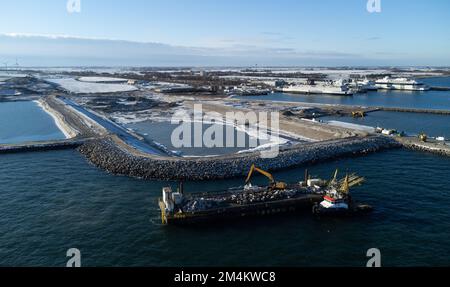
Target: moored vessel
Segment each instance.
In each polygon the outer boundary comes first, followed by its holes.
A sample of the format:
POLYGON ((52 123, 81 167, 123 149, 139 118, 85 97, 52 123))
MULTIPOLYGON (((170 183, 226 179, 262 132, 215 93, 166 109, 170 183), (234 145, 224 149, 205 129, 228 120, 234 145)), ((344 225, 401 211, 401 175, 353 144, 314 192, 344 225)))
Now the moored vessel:
POLYGON ((314 81, 310 80, 305 84, 299 84, 287 86, 282 88, 282 92, 290 93, 313 94, 318 94, 341 95, 349 95, 347 96, 353 95, 354 91, 349 88, 348 84, 343 81, 330 81, 322 83, 317 83, 314 81))
POLYGON ((419 81, 407 78, 396 78, 387 77, 378 80, 375 82, 375 86, 379 89, 395 90, 418 91, 426 91, 430 90, 430 87, 419 81))
MULTIPOLYGON (((271 174, 252 165, 244 187, 234 188, 225 191, 205 193, 193 193, 185 194, 182 183, 175 193, 170 186, 163 188, 162 197, 159 201, 162 223, 168 225, 179 225, 203 223, 207 222, 229 220, 260 216, 265 216, 302 211, 310 211, 312 207, 323 201, 324 197, 331 194, 330 188, 334 188, 334 182, 317 178, 313 180, 306 171, 305 176, 305 180, 298 183, 289 184, 275 181, 271 174), (260 173, 269 179, 269 185, 260 187, 251 184, 250 179, 255 171, 260 173)), ((352 180, 351 184, 356 184, 356 180, 352 180)))

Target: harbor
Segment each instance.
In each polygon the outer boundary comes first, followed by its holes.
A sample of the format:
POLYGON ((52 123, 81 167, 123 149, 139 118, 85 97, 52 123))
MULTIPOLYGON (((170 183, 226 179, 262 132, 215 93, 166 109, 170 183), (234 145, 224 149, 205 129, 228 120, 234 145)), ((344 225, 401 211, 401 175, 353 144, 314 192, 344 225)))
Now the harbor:
MULTIPOLYGON (((44 247, 43 252, 49 252, 75 238, 82 240, 94 237, 99 228, 116 239, 108 242, 103 238, 90 239, 93 248, 109 248, 140 236, 135 246, 152 259, 140 257, 136 264, 153 264, 173 265, 175 261, 149 247, 180 236, 190 241, 185 247, 191 250, 205 249, 211 252, 218 252, 213 242, 226 236, 235 238, 223 244, 224 248, 234 248, 242 258, 239 235, 251 228, 250 241, 268 246, 281 238, 277 234, 264 235, 267 228, 278 234, 288 232, 298 243, 294 246, 308 247, 305 237, 324 238, 332 244, 339 244, 339 240, 328 237, 329 233, 346 238, 351 235, 360 246, 370 245, 362 234, 370 234, 378 241, 390 237, 390 243, 384 246, 400 253, 408 252, 397 237, 406 235, 403 228, 416 229, 413 233, 417 240, 428 237, 429 230, 423 223, 443 230, 434 236, 445 237, 446 225, 433 221, 431 217, 447 217, 431 207, 434 199, 445 194, 441 184, 447 181, 448 151, 446 121, 449 109, 442 102, 445 91, 416 91, 409 94, 399 91, 375 91, 349 96, 312 94, 307 96, 271 93, 266 95, 233 97, 209 92, 161 93, 147 87, 140 78, 137 90, 109 94, 83 93, 74 94, 58 88, 38 97, 25 92, 18 96, 5 96, 6 103, 26 103, 31 99, 60 133, 58 137, 34 141, 35 135, 30 133, 30 140, 16 141, 13 133, 1 134, 6 143, 0 145, 0 154, 3 163, 1 181, 5 198, 16 190, 24 190, 35 172, 45 172, 36 190, 50 209, 29 204, 29 213, 12 217, 11 213, 18 205, 2 205, 14 222, 25 219, 30 222, 37 222, 32 215, 38 213, 59 223, 56 233, 65 232, 63 219, 80 221, 95 217, 91 224, 74 226, 80 232, 70 240, 44 247), (241 149, 198 153, 173 147, 156 134, 155 127, 160 127, 162 134, 172 132, 169 125, 173 113, 181 109, 191 110, 199 99, 203 104, 203 112, 274 111, 280 113, 280 152, 277 157, 265 159, 258 150, 250 151, 248 145, 241 149), (355 172, 365 178, 365 182, 352 188, 352 202, 328 189, 335 168, 340 168, 340 183, 355 172), (162 191, 171 189, 169 198, 179 200, 177 184, 183 181, 182 214, 168 212, 162 191), (423 197, 424 205, 417 215, 400 206, 405 203, 398 198, 412 195, 423 197), (252 177, 250 190, 244 180, 253 165, 279 180, 267 185, 267 178, 256 174, 252 177), (329 216, 328 207, 347 206, 337 214, 360 210, 355 216, 329 216), (435 182, 427 184, 428 194, 421 193, 424 174, 432 174, 435 182), (199 223, 205 240, 194 234, 191 226, 199 223), (112 217, 121 219, 116 226, 103 227, 112 217), (311 174, 312 183, 305 179, 306 168, 311 174), (334 228, 333 223, 352 232, 334 228), (427 133, 427 139, 419 138, 420 133, 427 133), (401 96, 403 105, 394 104, 401 96), (44 190, 62 190, 47 194, 44 190), (110 207, 98 211, 95 206, 110 207), (387 133, 377 133, 381 126, 387 133), (422 222, 420 227, 412 221, 422 222), (27 171, 20 168, 25 163, 27 171), (11 183, 13 177, 20 179, 11 183)), ((192 252, 184 251, 185 255, 176 263, 191 266, 204 261, 214 266, 237 261, 237 257, 222 258, 213 262, 206 258, 196 259, 192 252)), ((353 265, 356 259, 335 257, 326 263, 332 266, 353 265)), ((298 259, 274 258, 266 262, 274 264, 297 265, 298 259)), ((112 264, 109 260, 90 258, 87 264, 112 264)), ((55 242, 56 234, 43 232, 46 241, 55 242)), ((431 262, 426 258, 412 258, 409 264, 431 262)), ((25 256, 22 260, 7 259, 17 263, 32 262, 33 258, 25 256)), ((112 254, 119 265, 127 265, 116 252, 112 254)), ((6 241, 15 242, 7 232, 2 236, 6 241)), ((247 261, 251 266, 257 258, 252 254, 247 261)), ((358 248, 350 248, 349 253, 357 256, 358 248)), ((446 262, 446 258, 435 258, 434 263, 446 262)), ((390 258, 387 264, 398 265, 398 261, 390 258)), ((108 81, 108 90, 117 85, 108 81)), ((172 246, 174 252, 181 252, 180 247, 172 246)), ((134 247, 128 247, 126 252, 135 252, 134 247)), ((22 202, 27 202, 27 194, 23 194, 22 202)), ((289 243, 283 251, 295 247, 289 243)), ((34 229, 19 231, 26 234, 34 229)), ((37 197, 32 190, 28 196, 37 197)), ((436 242, 435 247, 446 248, 436 242)))

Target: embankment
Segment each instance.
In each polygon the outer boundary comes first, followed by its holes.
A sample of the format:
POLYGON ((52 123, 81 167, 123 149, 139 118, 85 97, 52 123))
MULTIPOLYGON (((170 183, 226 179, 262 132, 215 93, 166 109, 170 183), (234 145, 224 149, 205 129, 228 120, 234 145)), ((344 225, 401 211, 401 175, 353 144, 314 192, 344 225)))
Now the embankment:
POLYGON ((74 149, 82 145, 85 142, 81 140, 61 140, 57 141, 33 142, 14 145, 0 145, 0 154, 17 153, 29 152, 46 151, 56 150, 69 149, 74 149))
POLYGON ((423 142, 419 140, 416 138, 405 137, 403 138, 396 138, 396 140, 404 146, 404 147, 409 149, 432 153, 445 156, 450 156, 450 146, 445 144, 442 142, 423 142))
POLYGON ((54 119, 55 123, 57 126, 65 136, 68 139, 77 137, 80 133, 81 132, 68 124, 67 123, 63 114, 55 109, 54 107, 50 105, 48 101, 44 98, 37 101, 36 101, 39 106, 48 114, 54 119))
POLYGON ((329 141, 304 144, 280 151, 279 157, 273 158, 262 158, 259 153, 232 155, 209 158, 168 158, 153 156, 146 156, 126 148, 119 138, 113 136, 87 142, 78 149, 93 164, 114 174, 124 175, 146 179, 169 180, 202 180, 221 179, 241 176, 246 173, 253 163, 266 170, 278 170, 309 163, 331 159, 338 157, 360 155, 402 146, 397 142, 387 137, 379 136, 357 137, 329 141))
POLYGON ((426 113, 431 114, 446 115, 450 115, 450 110, 445 110, 425 109, 410 108, 390 107, 378 107, 377 110, 380 111, 400 112, 415 113, 426 113))

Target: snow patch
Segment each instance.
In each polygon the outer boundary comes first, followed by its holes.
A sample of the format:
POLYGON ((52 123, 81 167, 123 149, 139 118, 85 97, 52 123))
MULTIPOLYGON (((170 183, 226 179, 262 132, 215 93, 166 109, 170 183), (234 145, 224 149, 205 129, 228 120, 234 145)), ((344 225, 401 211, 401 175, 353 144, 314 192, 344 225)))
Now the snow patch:
POLYGON ((58 85, 69 92, 77 94, 104 93, 126 92, 133 91, 137 90, 137 88, 133 86, 125 84, 112 84, 98 83, 80 82, 75 79, 71 78, 63 78, 61 79, 46 79, 46 81, 53 83, 58 85))
POLYGON ((128 79, 121 78, 107 77, 82 77, 78 78, 78 81, 84 82, 97 83, 124 83, 128 82, 128 79))

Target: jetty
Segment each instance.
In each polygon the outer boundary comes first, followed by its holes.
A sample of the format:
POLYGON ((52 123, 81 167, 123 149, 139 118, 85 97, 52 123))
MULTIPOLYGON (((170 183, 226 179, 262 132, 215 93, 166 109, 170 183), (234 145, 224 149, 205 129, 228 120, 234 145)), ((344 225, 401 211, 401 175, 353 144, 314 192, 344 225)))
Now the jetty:
POLYGON ((429 88, 431 89, 429 90, 438 91, 450 91, 450 87, 437 86, 433 86, 429 88))
POLYGON ((245 154, 231 154, 222 156, 201 158, 182 158, 157 156, 143 153, 129 146, 116 136, 88 141, 78 149, 91 163, 113 174, 122 175, 146 179, 167 180, 203 180, 224 179, 242 176, 254 164, 266 170, 274 171, 342 157, 363 155, 402 146, 391 138, 378 135, 364 136, 359 136, 318 142, 304 143, 281 149, 279 155, 274 158, 262 158, 260 152, 245 154))
POLYGON ((18 144, 4 144, 0 145, 0 154, 13 153, 31 152, 44 151, 54 150, 71 149, 75 149, 84 144, 87 139, 70 139, 66 140, 45 141, 37 142, 30 142, 18 144))
POLYGON ((405 147, 409 149, 432 153, 445 156, 450 156, 450 146, 448 143, 436 141, 434 140, 422 141, 418 138, 414 137, 396 137, 395 139, 405 147))
POLYGON ((374 110, 369 112, 378 111, 383 111, 398 112, 417 113, 426 113, 431 114, 446 115, 450 115, 450 110, 429 109, 406 108, 396 107, 395 107, 378 107, 374 110))

